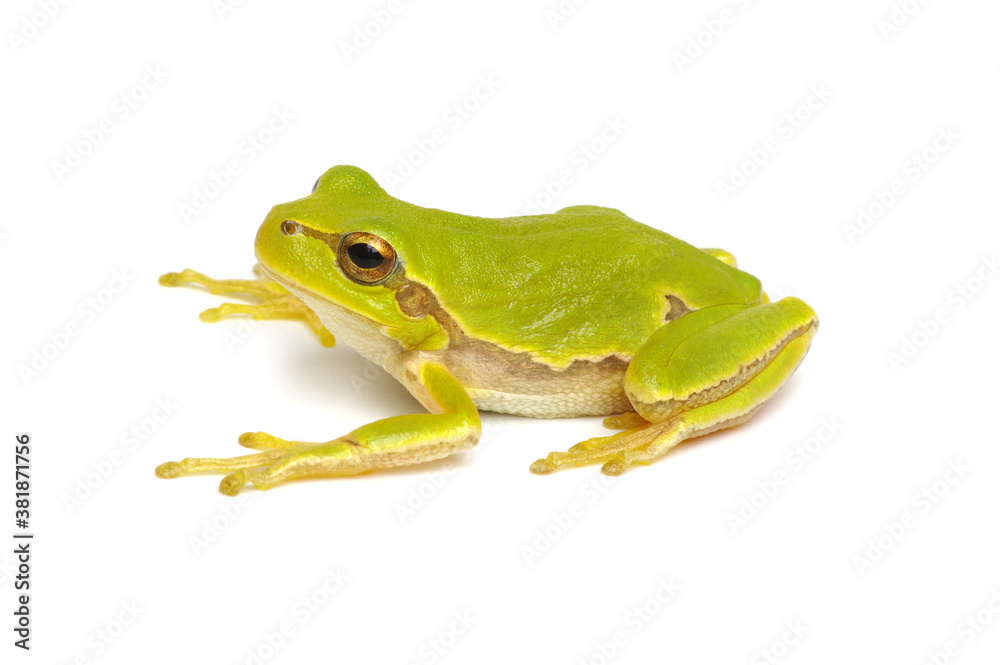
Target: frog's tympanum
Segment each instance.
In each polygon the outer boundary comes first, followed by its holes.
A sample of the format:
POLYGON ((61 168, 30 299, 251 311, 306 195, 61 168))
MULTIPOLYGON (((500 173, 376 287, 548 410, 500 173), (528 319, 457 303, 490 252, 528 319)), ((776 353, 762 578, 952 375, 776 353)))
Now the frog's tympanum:
POLYGON ((806 354, 819 323, 813 309, 793 296, 771 303, 757 278, 737 269, 733 255, 720 249, 699 249, 610 208, 580 205, 549 214, 492 219, 415 206, 390 196, 362 169, 339 165, 322 174, 310 196, 274 207, 260 226, 255 244, 260 280, 213 280, 191 270, 163 275, 162 285, 200 285, 215 294, 234 296, 251 304, 226 303, 201 315, 208 322, 235 314, 261 319, 301 319, 311 326, 325 346, 333 345, 334 335, 396 378, 430 413, 384 418, 324 443, 289 441, 261 432, 241 434, 239 444, 260 452, 226 459, 189 458, 160 465, 155 472, 164 479, 205 471, 222 472, 221 492, 234 495, 248 482, 263 490, 288 480, 316 476, 344 476, 438 459, 475 446, 482 430, 477 409, 541 418, 605 416, 604 426, 621 432, 587 440, 533 462, 529 470, 542 475, 565 466, 601 463, 604 474, 619 475, 633 466, 650 464, 685 439, 738 425, 750 419, 792 374, 806 354))

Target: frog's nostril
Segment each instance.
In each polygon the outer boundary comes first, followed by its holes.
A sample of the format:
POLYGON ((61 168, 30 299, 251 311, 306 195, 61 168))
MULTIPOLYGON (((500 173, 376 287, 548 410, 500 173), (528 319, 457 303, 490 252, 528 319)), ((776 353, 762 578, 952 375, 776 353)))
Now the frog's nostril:
POLYGON ((295 235, 301 231, 301 225, 296 222, 290 220, 286 220, 282 222, 280 227, 282 232, 287 235, 295 235))

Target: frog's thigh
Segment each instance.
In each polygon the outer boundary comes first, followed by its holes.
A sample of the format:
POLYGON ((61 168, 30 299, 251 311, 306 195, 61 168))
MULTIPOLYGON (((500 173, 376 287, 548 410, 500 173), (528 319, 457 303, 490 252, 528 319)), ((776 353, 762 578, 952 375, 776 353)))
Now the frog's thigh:
POLYGON ((661 437, 645 449, 626 452, 615 458, 622 463, 619 471, 613 463, 605 472, 621 471, 633 464, 651 462, 684 439, 740 424, 751 417, 793 373, 808 350, 819 323, 812 309, 796 298, 786 298, 778 302, 754 306, 721 319, 683 338, 665 327, 651 338, 635 358, 626 375, 626 391, 638 414, 654 423, 676 420, 682 424, 675 436, 661 437))
POLYGON ((636 412, 651 422, 660 422, 682 412, 716 401, 738 389, 764 369, 793 340, 804 336, 805 351, 818 325, 816 315, 808 305, 795 298, 786 298, 778 302, 751 306, 717 306, 688 314, 655 332, 633 359, 625 375, 625 391, 636 412))
POLYGON ((619 434, 579 443, 566 453, 553 453, 532 465, 532 471, 542 474, 563 466, 608 460, 601 470, 615 476, 635 464, 644 464, 655 460, 684 439, 739 424, 750 418, 795 370, 808 349, 818 323, 812 310, 798 299, 788 298, 778 303, 753 306, 719 306, 687 314, 657 331, 633 359, 625 378, 625 389, 636 411, 647 422, 619 434))
POLYGON ((603 466, 602 471, 610 475, 617 475, 638 464, 648 464, 659 458, 683 440, 739 425, 751 418, 795 370, 808 350, 812 333, 807 333, 789 341, 761 371, 735 391, 718 400, 682 413, 665 422, 673 426, 669 436, 660 437, 644 448, 625 450, 614 456, 603 466))

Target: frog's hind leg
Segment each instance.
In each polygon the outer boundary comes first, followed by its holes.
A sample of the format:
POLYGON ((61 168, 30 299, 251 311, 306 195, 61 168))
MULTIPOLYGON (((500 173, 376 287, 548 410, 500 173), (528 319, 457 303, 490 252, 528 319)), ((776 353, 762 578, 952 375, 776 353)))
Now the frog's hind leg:
POLYGON ((608 418, 605 424, 612 428, 630 427, 617 434, 581 442, 566 452, 554 452, 532 464, 531 472, 546 473, 565 467, 604 461, 602 472, 615 476, 636 465, 651 463, 685 439, 741 424, 753 416, 792 374, 808 350, 819 322, 810 308, 797 299, 788 298, 774 304, 718 306, 685 315, 657 331, 635 357, 624 379, 627 393, 637 413, 608 418))
POLYGON ((650 464, 664 455, 683 440, 739 425, 749 420, 793 373, 808 350, 812 334, 799 336, 787 343, 763 369, 741 387, 723 398, 677 415, 665 422, 670 423, 666 433, 642 448, 623 450, 612 456, 602 467, 602 472, 608 475, 619 475, 634 466, 650 464))
POLYGON ((258 265, 254 270, 261 278, 252 280, 233 279, 229 280, 217 280, 187 268, 179 273, 168 273, 161 276, 158 282, 164 286, 202 286, 212 294, 231 296, 252 304, 226 303, 203 311, 198 317, 205 322, 216 322, 228 317, 243 315, 258 320, 299 320, 305 322, 320 339, 323 346, 332 347, 335 341, 333 336, 322 324, 318 317, 303 302, 277 283, 263 276, 258 265))

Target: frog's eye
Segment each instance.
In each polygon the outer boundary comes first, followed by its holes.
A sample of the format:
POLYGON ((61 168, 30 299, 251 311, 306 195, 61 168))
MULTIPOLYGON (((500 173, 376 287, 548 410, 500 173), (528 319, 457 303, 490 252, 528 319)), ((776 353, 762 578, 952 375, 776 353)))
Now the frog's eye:
POLYGON ((323 177, 321 176, 319 177, 318 177, 314 184, 312 188, 312 193, 315 193, 318 188, 320 181, 323 177))
POLYGON ((345 235, 341 241, 338 253, 340 267, 347 276, 354 281, 364 284, 376 284, 382 282, 389 276, 396 264, 396 253, 390 244, 378 236, 365 232, 353 232, 345 235))

